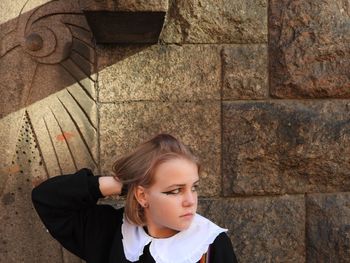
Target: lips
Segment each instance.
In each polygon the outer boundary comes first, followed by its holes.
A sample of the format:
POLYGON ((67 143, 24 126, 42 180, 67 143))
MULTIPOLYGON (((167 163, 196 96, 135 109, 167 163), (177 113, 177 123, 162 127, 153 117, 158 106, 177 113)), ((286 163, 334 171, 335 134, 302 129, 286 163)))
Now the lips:
POLYGON ((187 213, 181 216, 179 217, 192 217, 193 215, 193 213, 187 213))

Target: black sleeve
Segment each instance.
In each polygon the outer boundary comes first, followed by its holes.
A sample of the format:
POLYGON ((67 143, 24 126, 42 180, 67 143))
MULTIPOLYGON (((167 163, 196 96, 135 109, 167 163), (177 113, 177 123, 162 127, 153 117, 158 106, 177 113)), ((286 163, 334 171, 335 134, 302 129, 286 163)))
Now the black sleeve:
POLYGON ((218 235, 210 247, 210 262, 217 263, 236 263, 238 262, 235 255, 232 244, 230 239, 225 232, 222 232, 222 233, 218 235))
POLYGON ((88 245, 86 241, 88 235, 90 240, 93 235, 99 236, 103 233, 111 232, 110 229, 103 229, 106 224, 105 220, 114 216, 116 211, 113 207, 106 205, 97 205, 97 200, 103 196, 99 188, 99 176, 94 176, 90 169, 84 168, 73 174, 56 176, 45 181, 32 190, 32 200, 34 207, 42 221, 52 236, 61 243, 61 245, 74 254, 85 260, 88 245))

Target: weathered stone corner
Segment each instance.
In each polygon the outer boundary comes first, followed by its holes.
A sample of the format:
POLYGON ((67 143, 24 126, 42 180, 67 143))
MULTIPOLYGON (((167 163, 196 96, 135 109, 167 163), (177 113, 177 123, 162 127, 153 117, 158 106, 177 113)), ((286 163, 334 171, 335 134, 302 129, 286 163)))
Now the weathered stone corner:
POLYGON ((350 192, 344 192, 342 193, 318 194, 311 194, 307 196, 306 201, 307 218, 306 222, 307 226, 306 231, 308 249, 307 250, 307 258, 309 263, 318 262, 325 262, 325 258, 330 262, 350 262, 350 243, 349 239, 350 231, 350 192))

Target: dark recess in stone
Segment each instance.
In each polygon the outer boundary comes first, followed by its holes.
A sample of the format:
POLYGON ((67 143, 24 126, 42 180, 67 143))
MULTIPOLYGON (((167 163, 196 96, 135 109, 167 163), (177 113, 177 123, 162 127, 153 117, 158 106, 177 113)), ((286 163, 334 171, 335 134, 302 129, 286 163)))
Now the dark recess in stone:
POLYGON ((121 12, 99 11, 83 11, 86 17, 89 25, 98 44, 130 44, 149 43, 153 44, 158 42, 158 39, 163 26, 165 16, 165 12, 121 12))

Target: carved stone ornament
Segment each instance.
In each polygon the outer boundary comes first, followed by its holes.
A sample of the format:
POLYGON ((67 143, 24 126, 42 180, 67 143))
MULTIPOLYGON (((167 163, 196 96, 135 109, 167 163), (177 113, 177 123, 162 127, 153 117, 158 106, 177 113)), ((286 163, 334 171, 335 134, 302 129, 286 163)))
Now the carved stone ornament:
MULTIPOLYGON (((71 262, 77 262, 49 236, 38 219, 32 207, 30 195, 32 187, 49 177, 73 172, 82 167, 90 167, 93 171, 97 166, 97 132, 98 128, 95 83, 96 52, 92 34, 77 0, 60 0, 48 2, 0 25, 0 148, 4 150, 0 151, 0 193, 1 197, 0 208, 1 213, 0 226, 1 259, 5 262, 26 262, 30 260, 38 262, 57 262, 63 258, 71 262)), ((35 6, 35 1, 29 0, 21 9, 26 10, 26 5, 35 6)))

